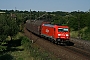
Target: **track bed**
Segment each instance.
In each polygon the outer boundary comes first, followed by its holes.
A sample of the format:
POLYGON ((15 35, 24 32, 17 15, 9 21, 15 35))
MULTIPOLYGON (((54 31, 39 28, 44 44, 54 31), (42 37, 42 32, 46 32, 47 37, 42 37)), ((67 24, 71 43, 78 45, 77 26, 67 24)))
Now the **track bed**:
POLYGON ((28 31, 24 28, 24 31, 25 35, 34 41, 34 44, 36 44, 42 48, 43 48, 51 53, 55 54, 54 55, 62 60, 90 60, 90 59, 89 56, 90 58, 90 53, 88 51, 81 49, 80 49, 76 47, 68 45, 70 46, 62 46, 54 44, 47 40, 39 37, 35 35, 28 31))

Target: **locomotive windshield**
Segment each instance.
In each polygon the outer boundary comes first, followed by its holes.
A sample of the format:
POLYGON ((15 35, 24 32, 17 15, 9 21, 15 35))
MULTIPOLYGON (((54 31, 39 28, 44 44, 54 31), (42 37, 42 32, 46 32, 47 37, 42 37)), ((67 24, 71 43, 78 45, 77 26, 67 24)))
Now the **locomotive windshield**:
POLYGON ((68 32, 68 28, 58 28, 58 32, 68 32))

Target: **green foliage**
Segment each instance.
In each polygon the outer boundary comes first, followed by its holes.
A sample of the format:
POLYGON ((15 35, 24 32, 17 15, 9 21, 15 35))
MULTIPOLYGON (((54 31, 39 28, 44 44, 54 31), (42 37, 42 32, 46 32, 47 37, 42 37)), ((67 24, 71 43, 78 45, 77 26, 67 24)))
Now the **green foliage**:
POLYGON ((0 45, 0 51, 5 51, 7 48, 7 46, 4 46, 0 45))
POLYGON ((90 42, 90 28, 86 28, 84 32, 82 33, 84 33, 82 39, 89 40, 90 42))
POLYGON ((6 27, 8 30, 7 35, 13 37, 11 36, 15 36, 19 31, 19 27, 17 23, 16 24, 16 19, 9 16, 9 18, 7 20, 7 27, 6 27))
POLYGON ((29 44, 27 43, 31 44, 31 41, 30 43, 29 38, 21 36, 20 38, 21 40, 21 44, 24 45, 29 44))
POLYGON ((3 44, 6 40, 7 36, 7 29, 5 29, 6 27, 6 19, 5 21, 6 17, 5 16, 7 15, 0 15, 0 51, 6 50, 7 47, 5 46, 3 46, 3 44))

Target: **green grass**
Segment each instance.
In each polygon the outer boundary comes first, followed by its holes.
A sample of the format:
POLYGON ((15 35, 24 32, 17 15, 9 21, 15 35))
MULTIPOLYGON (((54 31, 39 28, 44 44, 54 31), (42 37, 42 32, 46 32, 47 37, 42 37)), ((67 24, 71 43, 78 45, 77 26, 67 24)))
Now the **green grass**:
POLYGON ((0 60, 60 60, 59 58, 57 58, 52 53, 50 53, 49 52, 44 50, 44 49, 40 48, 39 46, 36 46, 36 45, 31 43, 31 41, 21 33, 19 32, 15 37, 13 37, 13 41, 10 41, 10 37, 7 38, 8 42, 9 42, 9 45, 7 51, 4 53, 3 54, 0 54, 0 60), (20 43, 21 40, 21 43, 20 43), (20 44, 22 44, 20 45, 20 44), (10 41, 10 42, 9 41, 10 41))
POLYGON ((78 31, 73 31, 73 29, 70 33, 70 37, 77 38, 78 38, 78 34, 81 39, 90 41, 90 32, 86 30, 88 30, 88 27, 84 27, 84 28, 78 31))
MULTIPOLYGON (((18 51, 10 52, 10 53, 14 58, 16 60, 32 60, 34 58, 32 57, 31 56, 29 51, 24 50, 22 51, 18 51)), ((21 48, 20 46, 19 48, 21 48)))
POLYGON ((70 37, 72 37, 77 38, 78 36, 78 31, 73 31, 71 32, 70 33, 70 37))

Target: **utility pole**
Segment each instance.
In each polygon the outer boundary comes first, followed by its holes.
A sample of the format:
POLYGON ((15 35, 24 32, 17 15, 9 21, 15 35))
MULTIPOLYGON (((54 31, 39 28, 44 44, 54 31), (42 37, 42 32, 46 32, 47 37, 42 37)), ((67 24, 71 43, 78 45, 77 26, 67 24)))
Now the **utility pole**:
MULTIPOLYGON (((30 38, 33 44, 32 36, 32 33, 30 33, 30 38)), ((30 10, 30 23, 31 21, 31 8, 30 10)))
POLYGON ((31 8, 30 10, 30 21, 31 19, 31 8))
POLYGON ((80 15, 80 11, 78 9, 78 14, 77 18, 78 22, 77 20, 78 24, 78 38, 81 39, 81 37, 80 34, 81 36, 80 29, 80 22, 81 18, 80 15))
MULTIPOLYGON (((38 18, 40 16, 40 12, 38 10, 38 18)), ((40 19, 39 18, 39 20, 40 20, 40 19)))

